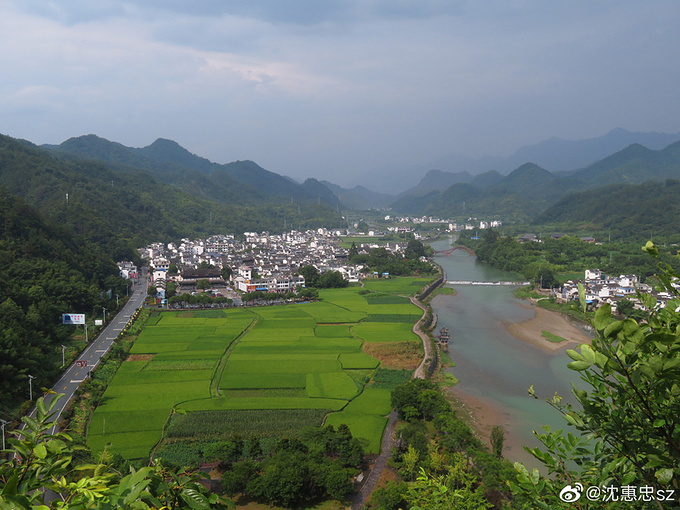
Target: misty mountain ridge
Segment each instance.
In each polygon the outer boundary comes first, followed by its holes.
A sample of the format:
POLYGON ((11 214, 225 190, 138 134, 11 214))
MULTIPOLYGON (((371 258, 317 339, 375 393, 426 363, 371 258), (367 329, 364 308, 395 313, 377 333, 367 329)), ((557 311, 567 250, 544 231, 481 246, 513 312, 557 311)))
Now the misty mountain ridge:
POLYGON ((147 147, 133 148, 93 135, 87 135, 79 137, 71 138, 59 145, 42 146, 60 154, 101 161, 111 164, 121 170, 135 169, 149 172, 167 183, 175 185, 199 196, 224 202, 255 204, 264 200, 313 201, 321 202, 336 209, 341 205, 338 198, 324 186, 320 186, 316 179, 300 184, 288 178, 262 168, 253 161, 237 161, 225 164, 219 164, 194 154, 173 141, 160 138, 147 147))
POLYGON ((617 184, 640 184, 650 181, 662 181, 668 179, 680 179, 680 142, 675 142, 660 150, 653 150, 638 144, 633 144, 583 169, 571 172, 553 173, 533 163, 525 163, 504 177, 496 173, 484 175, 486 187, 476 186, 472 183, 456 183, 443 192, 433 191, 425 197, 415 195, 404 195, 392 204, 395 211, 406 214, 427 214, 444 217, 451 217, 459 215, 492 215, 518 221, 529 221, 564 197, 570 194, 617 184))
POLYGON ((569 140, 553 138, 534 144, 521 147, 508 157, 486 157, 474 159, 457 154, 446 155, 425 164, 397 169, 393 168, 378 170, 362 177, 362 183, 369 188, 401 196, 408 194, 422 194, 433 190, 420 189, 414 193, 410 189, 420 186, 420 176, 425 175, 432 169, 447 173, 467 173, 473 176, 493 170, 505 175, 525 163, 532 162, 551 172, 566 172, 584 168, 636 142, 652 150, 659 150, 680 139, 680 133, 631 132, 621 128, 616 128, 599 137, 579 140, 569 140))

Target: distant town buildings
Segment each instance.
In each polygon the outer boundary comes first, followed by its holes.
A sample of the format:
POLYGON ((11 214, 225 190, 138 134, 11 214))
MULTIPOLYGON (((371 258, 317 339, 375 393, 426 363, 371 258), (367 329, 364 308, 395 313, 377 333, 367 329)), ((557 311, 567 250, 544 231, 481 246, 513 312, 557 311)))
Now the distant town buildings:
POLYGON ((584 286, 586 302, 591 306, 598 307, 608 302, 616 312, 618 301, 625 298, 631 301, 636 309, 645 309, 644 305, 637 299, 637 292, 654 295, 658 307, 665 307, 668 300, 672 298, 671 294, 667 292, 657 292, 649 285, 640 283, 637 275, 621 275, 617 277, 609 276, 598 269, 585 270, 584 281, 567 281, 557 293, 558 299, 564 301, 578 300, 578 283, 584 286))
MULTIPOLYGON (((502 221, 496 220, 479 220, 476 218, 468 218, 467 222, 461 223, 453 222, 453 220, 430 216, 415 217, 407 216, 403 216, 393 217, 387 214, 384 218, 385 221, 392 221, 396 223, 400 223, 417 225, 426 224, 442 224, 447 225, 448 231, 453 231, 472 230, 476 228, 483 229, 498 228, 503 225, 502 221)), ((411 232, 416 229, 407 225, 395 225, 387 228, 388 231, 401 233, 402 232, 411 232)))
MULTIPOLYGON (((179 245, 155 243, 139 250, 142 257, 148 259, 151 270, 152 280, 160 294, 164 293, 168 280, 176 283, 182 292, 182 287, 193 288, 199 280, 207 280, 211 284, 227 284, 243 292, 260 291, 285 293, 305 286, 305 278, 296 274, 301 267, 311 264, 321 272, 332 270, 341 272, 348 281, 359 281, 358 268, 348 263, 348 250, 340 247, 339 232, 321 228, 303 232, 295 231, 279 234, 244 232, 242 240, 238 240, 232 235, 217 235, 198 240, 182 239, 179 245), (170 272, 171 267, 177 271, 170 272)), ((394 246, 385 246, 390 250, 404 249, 393 242, 394 246)))

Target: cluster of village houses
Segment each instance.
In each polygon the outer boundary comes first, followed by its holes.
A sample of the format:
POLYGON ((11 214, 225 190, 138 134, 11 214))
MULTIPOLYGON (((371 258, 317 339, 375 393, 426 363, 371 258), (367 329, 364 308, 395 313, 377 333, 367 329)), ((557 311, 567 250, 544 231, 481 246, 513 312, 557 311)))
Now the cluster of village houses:
MULTIPOLYGON (((305 286, 305 277, 296 274, 301 267, 312 265, 322 272, 330 270, 339 271, 351 283, 359 280, 359 268, 348 262, 348 250, 340 247, 340 232, 321 228, 303 232, 295 231, 279 234, 245 232, 243 240, 238 240, 232 235, 218 235, 198 240, 183 239, 179 245, 154 243, 140 250, 142 258, 148 259, 151 270, 150 277, 160 296, 164 294, 167 282, 174 281, 179 287, 179 292, 193 290, 199 280, 206 280, 216 286, 228 284, 239 291, 246 292, 259 291, 284 293, 305 286), (172 263, 177 268, 177 272, 169 272, 172 263)), ((407 243, 389 243, 386 248, 393 251, 403 251, 407 243)), ((358 244, 359 252, 367 251, 379 245, 358 244)))
POLYGON ((617 277, 608 276, 598 269, 585 270, 585 280, 581 282, 567 281, 557 293, 557 299, 564 302, 578 299, 578 284, 582 282, 587 303, 592 306, 598 307, 605 303, 609 303, 614 311, 616 311, 618 301, 625 298, 633 302, 636 308, 645 309, 636 296, 638 291, 644 294, 653 294, 659 307, 664 307, 667 301, 673 297, 669 292, 657 292, 649 285, 639 282, 637 275, 621 275, 617 277))
MULTIPOLYGON (((193 290, 199 280, 207 280, 213 286, 228 285, 242 292, 260 291, 285 293, 305 286, 305 278, 297 273, 302 266, 312 265, 322 272, 330 270, 339 271, 350 282, 359 281, 359 268, 348 262, 348 250, 341 247, 341 232, 322 228, 303 232, 295 231, 279 234, 245 232, 243 240, 238 240, 232 235, 217 235, 204 239, 195 240, 183 239, 179 245, 154 243, 140 250, 141 257, 149 260, 151 281, 162 298, 168 281, 178 284, 180 293, 193 290), (177 268, 177 272, 169 272, 171 263, 177 268)), ((554 294, 559 301, 567 302, 578 299, 578 284, 583 283, 587 302, 596 307, 608 302, 615 311, 617 302, 625 298, 633 302, 638 309, 643 307, 636 297, 637 292, 653 293, 659 306, 665 306, 666 301, 672 297, 669 293, 655 291, 648 285, 641 283, 636 275, 609 276, 597 269, 585 270, 584 281, 568 281, 554 294)), ((380 246, 394 252, 403 251, 408 243, 376 243, 366 242, 357 244, 358 251, 367 253, 372 249, 380 246)), ((136 278, 139 270, 130 262, 120 262, 121 277, 136 278)))
POLYGON ((456 231, 480 229, 498 228, 502 226, 502 221, 496 220, 478 220, 478 218, 469 218, 465 223, 456 223, 449 219, 442 219, 437 217, 427 216, 417 217, 403 216, 393 217, 387 214, 384 218, 385 221, 392 221, 401 225, 391 226, 387 228, 388 231, 397 232, 412 232, 416 229, 408 224, 418 225, 430 223, 433 224, 443 224, 448 226, 447 230, 451 232, 456 231))

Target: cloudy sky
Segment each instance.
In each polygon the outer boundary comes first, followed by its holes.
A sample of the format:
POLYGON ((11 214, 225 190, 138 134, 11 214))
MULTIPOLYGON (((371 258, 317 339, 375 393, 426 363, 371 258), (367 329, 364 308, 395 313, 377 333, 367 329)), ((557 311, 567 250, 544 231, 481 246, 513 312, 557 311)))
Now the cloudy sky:
POLYGON ((313 175, 344 185, 360 183, 362 174, 377 168, 403 167, 435 160, 447 154, 507 156, 521 146, 553 137, 579 139, 599 136, 618 126, 633 131, 680 132, 680 3, 676 0, 465 0, 0 0, 0 133, 41 143, 59 143, 69 137, 92 133, 129 146, 144 147, 160 137, 173 139, 189 150, 219 163, 250 158, 270 170, 302 179, 313 175))

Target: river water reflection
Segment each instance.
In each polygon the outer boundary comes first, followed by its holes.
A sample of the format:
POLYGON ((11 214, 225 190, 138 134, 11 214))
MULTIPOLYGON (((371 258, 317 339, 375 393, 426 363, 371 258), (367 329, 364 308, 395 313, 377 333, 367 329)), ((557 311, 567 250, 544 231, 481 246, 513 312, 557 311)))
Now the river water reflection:
MULTIPOLYGON (((531 432, 546 424, 554 428, 566 428, 566 421, 544 401, 531 398, 526 391, 532 383, 540 396, 551 396, 556 392, 563 396, 571 397, 570 381, 579 379, 565 365, 570 361, 564 348, 552 353, 515 338, 507 332, 505 325, 530 319, 534 316, 534 311, 522 306, 522 301, 513 296, 513 286, 473 286, 459 285, 455 296, 438 296, 432 300, 432 306, 438 317, 438 327, 446 327, 451 331, 450 354, 456 365, 449 369, 460 381, 456 388, 457 393, 480 399, 497 410, 501 418, 499 423, 506 431, 505 457, 513 461, 520 461, 536 468, 539 463, 522 449, 521 445, 534 446, 540 445, 531 432)), ((476 258, 461 250, 457 250, 448 256, 437 256, 434 260, 446 270, 447 280, 504 281, 517 281, 517 275, 497 270, 476 262, 476 258)), ((435 250, 445 250, 451 246, 447 238, 431 244, 435 250)))

